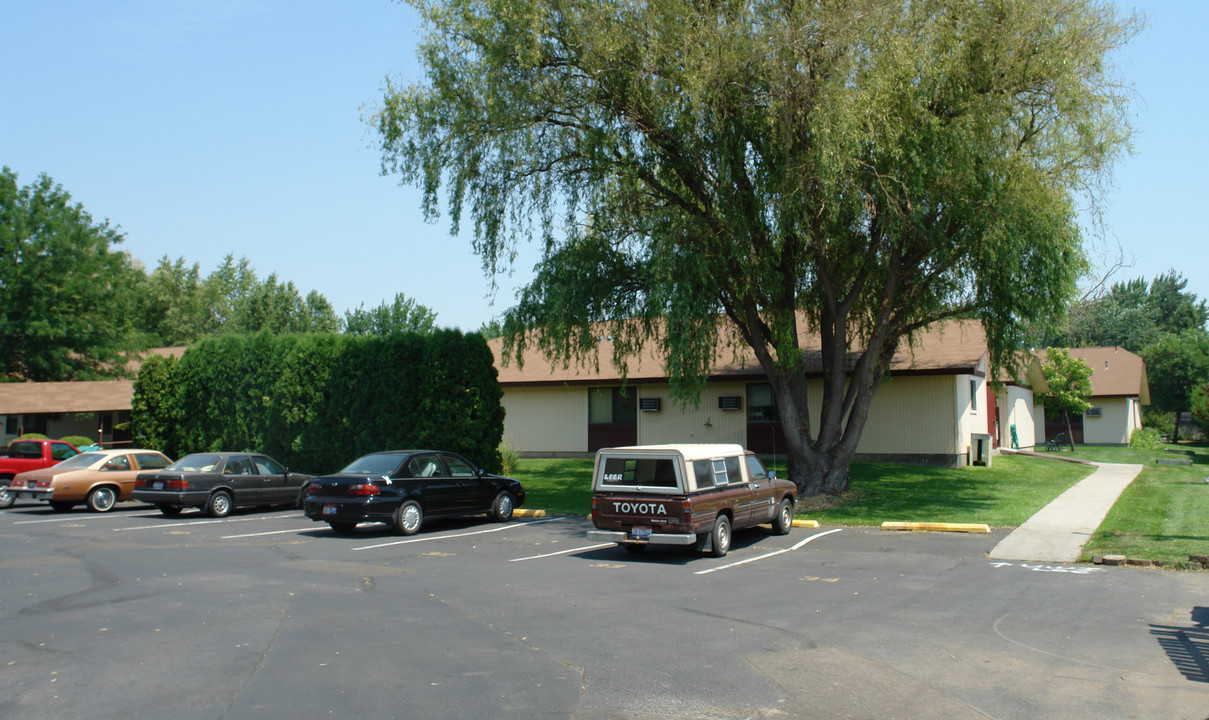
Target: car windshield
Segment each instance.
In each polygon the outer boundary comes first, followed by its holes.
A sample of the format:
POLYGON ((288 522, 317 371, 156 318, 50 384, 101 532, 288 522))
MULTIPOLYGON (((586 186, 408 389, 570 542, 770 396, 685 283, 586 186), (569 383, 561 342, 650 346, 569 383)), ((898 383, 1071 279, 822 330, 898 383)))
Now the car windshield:
POLYGON ((71 457, 58 463, 56 467, 61 469, 66 468, 86 468, 108 457, 107 455, 100 453, 83 453, 71 457))
POLYGON ((192 454, 184 457, 171 464, 165 469, 171 471, 185 471, 208 472, 212 471, 221 464, 221 456, 209 454, 192 454))
POLYGON ((341 474, 375 475, 382 475, 389 476, 395 474, 405 456, 390 454, 372 454, 357 459, 341 470, 341 474))

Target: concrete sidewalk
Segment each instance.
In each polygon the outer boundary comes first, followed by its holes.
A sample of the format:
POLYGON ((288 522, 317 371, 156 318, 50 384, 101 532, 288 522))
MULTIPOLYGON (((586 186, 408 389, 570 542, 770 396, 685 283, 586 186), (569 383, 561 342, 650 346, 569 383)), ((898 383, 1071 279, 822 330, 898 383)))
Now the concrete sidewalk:
POLYGON ((1098 463, 1091 463, 1098 468, 1089 476, 1070 488, 1039 511, 995 546, 988 556, 992 559, 1015 560, 1045 562, 1076 562, 1087 543, 1121 493, 1143 469, 1143 465, 1098 463))

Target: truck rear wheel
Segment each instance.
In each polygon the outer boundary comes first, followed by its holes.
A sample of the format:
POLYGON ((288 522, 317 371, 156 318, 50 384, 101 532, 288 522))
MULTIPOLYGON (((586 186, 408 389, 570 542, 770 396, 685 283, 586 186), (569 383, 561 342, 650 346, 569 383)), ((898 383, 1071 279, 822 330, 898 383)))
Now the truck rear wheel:
POLYGON ((716 519, 712 530, 710 534, 710 555, 717 558, 723 557, 728 553, 731 543, 731 525, 728 516, 720 514, 716 519))

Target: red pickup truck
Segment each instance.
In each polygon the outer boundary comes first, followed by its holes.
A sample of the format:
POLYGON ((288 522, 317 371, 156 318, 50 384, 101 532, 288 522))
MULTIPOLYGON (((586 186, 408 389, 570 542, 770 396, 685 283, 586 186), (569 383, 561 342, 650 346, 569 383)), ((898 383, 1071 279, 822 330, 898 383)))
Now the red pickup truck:
POLYGON ((27 471, 40 469, 54 465, 65 459, 79 454, 79 450, 69 443, 57 440, 16 440, 10 444, 5 453, 0 456, 0 508, 10 507, 16 498, 8 491, 8 487, 15 475, 27 471))
POLYGON ((597 452, 593 479, 592 520, 596 529, 588 532, 589 539, 614 542, 635 553, 653 544, 693 546, 716 557, 724 557, 731 545, 731 531, 770 522, 777 535, 790 532, 797 489, 792 482, 775 478, 755 455, 736 445, 700 445, 686 444, 606 448, 597 452))

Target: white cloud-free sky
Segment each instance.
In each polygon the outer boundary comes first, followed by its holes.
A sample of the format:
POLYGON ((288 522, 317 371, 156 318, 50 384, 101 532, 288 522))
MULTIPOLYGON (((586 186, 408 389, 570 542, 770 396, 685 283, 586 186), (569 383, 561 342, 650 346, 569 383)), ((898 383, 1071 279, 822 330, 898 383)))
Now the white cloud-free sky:
MULTIPOLYGON (((408 6, 386 0, 106 0, 21 0, 0 4, 5 72, 0 73, 0 163, 18 172, 23 186, 46 172, 98 219, 108 219, 125 233, 124 248, 150 268, 164 255, 200 263, 203 273, 213 271, 227 254, 246 256, 261 277, 271 274, 327 296, 339 313, 360 306, 373 307, 401 292, 436 312, 439 325, 474 330, 510 305, 515 288, 529 279, 536 252, 523 254, 513 277, 501 277, 494 297, 467 235, 450 237, 447 217, 428 225, 421 217, 418 192, 382 175, 374 135, 363 119, 378 101, 385 77, 418 78, 416 13, 408 6)), ((1199 297, 1209 299, 1209 243, 1204 216, 1209 204, 1209 146, 1204 129, 1209 109, 1209 52, 1202 35, 1209 23, 1209 3, 1202 0, 1148 0, 1135 6, 1148 17, 1148 28, 1116 58, 1122 75, 1136 87, 1134 155, 1119 164, 1108 202, 1107 235, 1089 239, 1089 252, 1108 263, 1119 247, 1133 264, 1115 278, 1152 277, 1175 267, 1199 297)))

